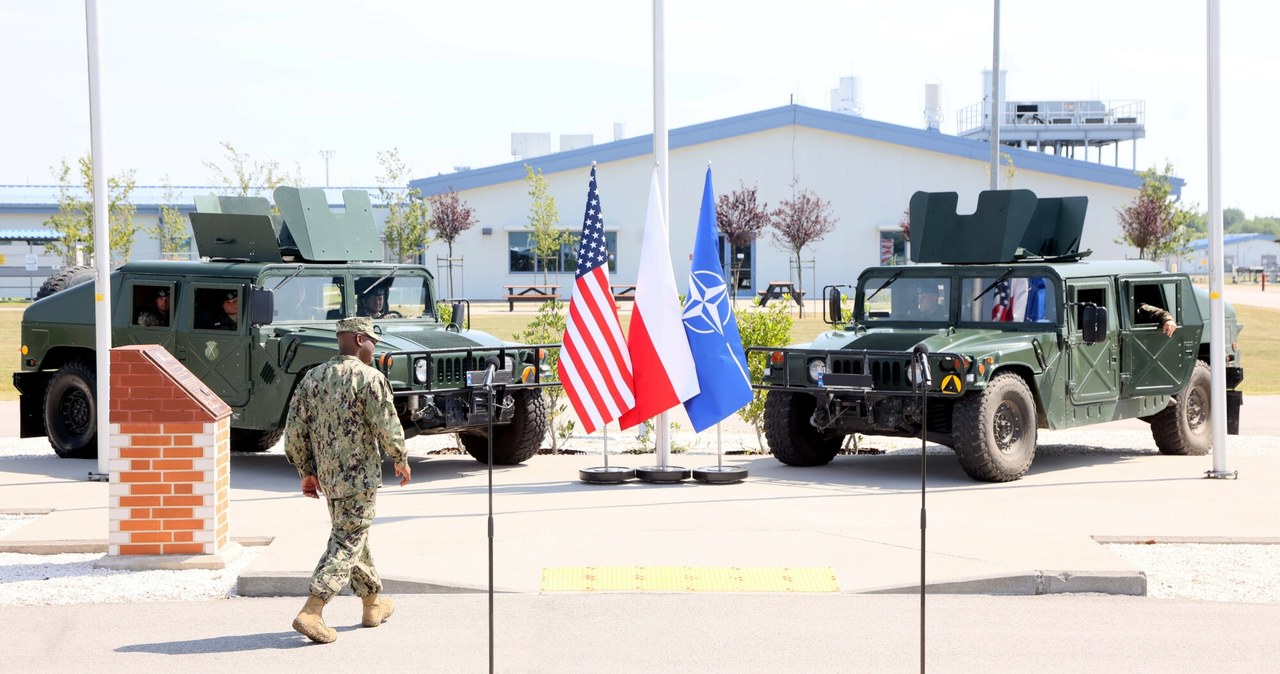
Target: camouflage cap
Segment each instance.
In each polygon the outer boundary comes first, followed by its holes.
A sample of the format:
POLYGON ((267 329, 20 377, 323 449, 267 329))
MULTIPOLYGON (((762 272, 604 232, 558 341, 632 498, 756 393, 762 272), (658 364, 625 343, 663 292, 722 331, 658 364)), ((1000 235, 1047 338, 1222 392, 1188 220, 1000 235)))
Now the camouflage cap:
POLYGON ((351 317, 338 320, 336 324, 336 330, 338 334, 345 333, 361 333, 375 340, 380 340, 379 336, 374 331, 374 325, 372 320, 367 317, 351 317))

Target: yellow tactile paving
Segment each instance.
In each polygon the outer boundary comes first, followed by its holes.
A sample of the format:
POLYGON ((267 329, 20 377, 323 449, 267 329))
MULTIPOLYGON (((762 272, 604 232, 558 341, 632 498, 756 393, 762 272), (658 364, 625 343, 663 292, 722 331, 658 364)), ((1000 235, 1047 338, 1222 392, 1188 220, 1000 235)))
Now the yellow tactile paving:
POLYGON ((830 567, 745 567, 679 566, 590 566, 586 567, 547 567, 542 570, 542 592, 840 592, 834 573, 830 567))

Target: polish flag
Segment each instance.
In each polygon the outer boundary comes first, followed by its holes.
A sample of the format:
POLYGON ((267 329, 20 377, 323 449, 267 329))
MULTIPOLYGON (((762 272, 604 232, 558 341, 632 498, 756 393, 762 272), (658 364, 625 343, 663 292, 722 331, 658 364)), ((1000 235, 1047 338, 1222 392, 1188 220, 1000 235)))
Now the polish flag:
POLYGON ((635 406, 618 418, 621 430, 633 427, 678 405, 700 392, 695 364, 684 329, 683 316, 672 266, 667 225, 663 217, 656 166, 653 172, 633 308, 628 333, 628 348, 631 362, 635 406))

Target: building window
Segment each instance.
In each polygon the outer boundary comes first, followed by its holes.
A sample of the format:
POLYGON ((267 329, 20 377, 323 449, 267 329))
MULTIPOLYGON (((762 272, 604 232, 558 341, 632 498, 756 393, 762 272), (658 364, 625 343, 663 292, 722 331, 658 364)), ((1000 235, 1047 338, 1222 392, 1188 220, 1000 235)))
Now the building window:
MULTIPOLYGON (((574 233, 570 242, 562 245, 557 254, 545 259, 538 259, 532 245, 532 232, 508 232, 509 252, 509 272, 514 273, 527 272, 534 273, 545 272, 550 273, 573 272, 577 265, 577 245, 580 234, 574 233)), ((608 254, 608 273, 617 273, 617 232, 606 231, 605 235, 608 254)))
POLYGON ((908 251, 906 239, 902 230, 898 227, 880 229, 878 233, 879 239, 879 260, 881 266, 894 266, 907 264, 908 251))

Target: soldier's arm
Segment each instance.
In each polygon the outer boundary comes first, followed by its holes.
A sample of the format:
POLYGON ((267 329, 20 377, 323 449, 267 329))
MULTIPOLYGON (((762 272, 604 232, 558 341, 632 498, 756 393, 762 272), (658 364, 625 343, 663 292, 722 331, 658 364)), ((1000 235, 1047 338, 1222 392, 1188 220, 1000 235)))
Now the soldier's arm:
POLYGON ((1171 313, 1161 308, 1145 303, 1138 304, 1138 312, 1155 319, 1159 322, 1162 332, 1167 336, 1171 336, 1177 327, 1176 322, 1171 313))
POLYGON ((286 424, 285 441, 285 451, 287 459, 297 468, 300 476, 304 478, 315 475, 316 471, 313 452, 311 448, 310 437, 309 420, 304 400, 307 395, 304 386, 300 386, 291 400, 286 424))
POLYGON ((366 400, 366 413, 370 427, 379 445, 393 461, 396 466, 407 465, 407 455, 403 430, 396 414, 392 391, 386 379, 380 375, 371 378, 370 394, 366 400))

